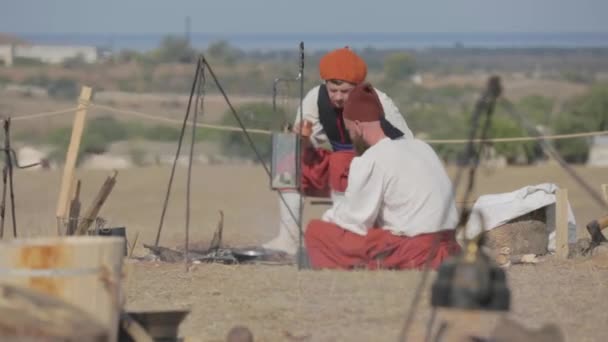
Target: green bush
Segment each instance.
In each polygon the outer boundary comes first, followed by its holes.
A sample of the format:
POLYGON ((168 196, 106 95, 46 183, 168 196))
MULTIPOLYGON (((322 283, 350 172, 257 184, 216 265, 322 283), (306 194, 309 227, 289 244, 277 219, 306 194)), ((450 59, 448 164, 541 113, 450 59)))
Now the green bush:
MULTIPOLYGON (((103 116, 94 119, 87 123, 82 137, 78 157, 79 161, 84 154, 99 154, 107 151, 109 144, 119 141, 127 139, 128 133, 124 126, 111 116, 103 116)), ((71 139, 72 127, 63 127, 53 131, 48 137, 48 143, 54 146, 56 151, 55 157, 61 160, 64 158, 71 139)))
MULTIPOLYGON (((584 132, 603 130, 608 130, 608 84, 596 84, 587 93, 572 100, 564 106, 564 111, 552 123, 552 127, 555 133, 560 134, 584 132)), ((584 163, 588 159, 590 144, 590 139, 586 138, 556 140, 555 146, 562 157, 567 161, 577 163, 584 163)))
MULTIPOLYGON (((82 138, 78 158, 85 154, 98 154, 106 152, 110 144, 121 141, 125 141, 136 138, 141 138, 152 141, 173 142, 178 141, 180 134, 180 127, 160 125, 149 126, 136 122, 121 122, 109 115, 105 115, 93 119, 87 122, 82 138)), ((62 127, 54 130, 44 138, 33 138, 28 135, 19 138, 25 140, 37 143, 45 143, 53 146, 55 152, 51 154, 54 159, 63 160, 71 139, 72 127, 62 127)), ((197 128, 196 135, 196 141, 213 138, 213 134, 208 129, 197 128)), ((191 127, 187 127, 184 139, 184 143, 190 139, 191 127)))
POLYGON ((546 125, 550 124, 551 120, 551 116, 553 108, 553 103, 552 99, 545 97, 537 95, 531 95, 523 98, 517 103, 517 107, 519 112, 526 116, 529 122, 535 125, 546 125))
POLYGON ((158 49, 153 52, 155 62, 172 62, 191 63, 195 61, 196 53, 194 49, 190 45, 186 38, 170 35, 163 38, 158 49))
POLYGON ((79 93, 79 88, 77 82, 73 80, 64 78, 60 78, 60 79, 49 81, 47 88, 47 92, 50 97, 58 99, 69 100, 74 100, 78 97, 79 93))
MULTIPOLYGON (((280 129, 285 117, 285 112, 283 108, 278 108, 275 114, 271 105, 263 103, 254 103, 250 104, 244 104, 236 109, 245 128, 251 128, 277 131, 280 129)), ((226 132, 221 135, 220 140, 222 152, 231 155, 256 161, 258 161, 254 151, 243 132, 226 132)), ((269 162, 271 155, 271 135, 254 134, 250 133, 253 143, 258 151, 259 151, 264 162, 269 162)), ((239 126, 231 111, 226 111, 222 120, 222 125, 239 126)))
POLYGON ((399 53, 394 53, 387 56, 384 65, 384 77, 389 81, 399 81, 406 80, 416 72, 416 66, 414 58, 410 54, 398 52, 399 53))
MULTIPOLYGON (((577 138, 571 139, 555 140, 554 145, 561 157, 568 162, 573 163, 585 163, 589 157, 590 142, 589 138, 577 138)), ((567 134, 571 133, 584 132, 589 130, 589 124, 577 117, 563 112, 554 123, 554 129, 556 134, 567 134)))
MULTIPOLYGON (((143 130, 141 133, 141 137, 149 140, 158 141, 178 141, 180 134, 180 130, 179 128, 160 125, 157 125, 143 130)), ((190 132, 190 130, 187 131, 190 132)))
POLYGON ((47 64, 43 62, 43 61, 37 58, 23 57, 15 57, 13 60, 13 65, 16 66, 24 66, 28 67, 35 66, 43 66, 47 64))
POLYGON ((62 66, 67 69, 74 69, 81 68, 87 65, 84 55, 80 54, 76 55, 77 56, 66 58, 61 64, 62 66))
POLYGON ((44 87, 48 87, 51 82, 50 78, 45 74, 41 73, 39 73, 39 74, 27 77, 23 82, 20 82, 25 85, 44 87))
MULTIPOLYGON (((504 113, 498 111, 492 119, 492 125, 489 131, 489 137, 494 138, 505 138, 527 136, 528 134, 527 130, 518 122, 504 113)), ((497 142, 492 144, 498 154, 505 156, 510 163, 514 162, 519 156, 524 156, 528 160, 534 158, 535 148, 536 142, 532 141, 526 141, 522 142, 497 142)))

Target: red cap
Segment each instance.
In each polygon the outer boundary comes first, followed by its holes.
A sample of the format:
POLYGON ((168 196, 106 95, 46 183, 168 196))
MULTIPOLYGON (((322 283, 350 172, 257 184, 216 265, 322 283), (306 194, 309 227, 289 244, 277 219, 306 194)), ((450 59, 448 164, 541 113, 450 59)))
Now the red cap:
POLYGON ((379 121, 384 114, 382 105, 376 92, 370 83, 365 83, 355 87, 350 93, 347 100, 344 105, 343 114, 343 118, 355 121, 366 122, 379 121))

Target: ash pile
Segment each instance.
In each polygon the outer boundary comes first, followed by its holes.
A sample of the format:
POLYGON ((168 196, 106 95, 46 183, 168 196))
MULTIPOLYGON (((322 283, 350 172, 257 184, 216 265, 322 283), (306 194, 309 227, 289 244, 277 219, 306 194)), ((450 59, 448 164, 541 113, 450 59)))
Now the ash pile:
POLYGON ((196 244, 191 249, 188 243, 184 246, 173 249, 157 245, 142 244, 150 253, 140 258, 134 257, 134 259, 142 261, 158 261, 170 263, 186 262, 199 263, 243 264, 260 264, 291 265, 295 263, 295 258, 285 252, 272 250, 261 247, 243 247, 239 248, 235 247, 224 246, 222 241, 224 221, 224 213, 220 211, 220 218, 211 241, 207 248, 201 248, 201 244, 196 244))

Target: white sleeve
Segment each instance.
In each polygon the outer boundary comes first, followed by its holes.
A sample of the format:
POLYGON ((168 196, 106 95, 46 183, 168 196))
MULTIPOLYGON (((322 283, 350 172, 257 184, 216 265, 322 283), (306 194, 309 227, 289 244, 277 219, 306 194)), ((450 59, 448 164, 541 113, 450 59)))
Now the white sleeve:
POLYGON ((303 119, 312 122, 312 133, 310 137, 313 146, 318 147, 326 143, 328 139, 324 131, 319 119, 318 98, 318 94, 320 86, 316 86, 307 93, 302 102, 303 112, 300 106, 298 106, 294 126, 299 125, 300 123, 300 113, 302 112, 303 119))
POLYGON ((331 222, 347 230, 360 235, 366 235, 367 231, 375 225, 382 202, 384 185, 382 173, 377 168, 373 162, 357 157, 351 163, 348 178, 348 183, 344 198, 327 211, 322 218, 325 221, 331 222))
POLYGON ((409 139, 413 139, 414 135, 408 126, 403 116, 400 112, 398 108, 390 97, 381 91, 376 90, 384 111, 386 119, 396 128, 397 128, 404 133, 404 138, 409 139))

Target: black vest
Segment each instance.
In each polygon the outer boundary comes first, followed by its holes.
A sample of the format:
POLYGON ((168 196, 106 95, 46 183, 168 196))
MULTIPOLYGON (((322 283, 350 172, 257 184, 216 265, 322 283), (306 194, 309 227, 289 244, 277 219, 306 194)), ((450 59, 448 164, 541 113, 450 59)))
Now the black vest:
MULTIPOLYGON (((319 116, 319 120, 330 142, 336 151, 336 146, 347 145, 353 144, 344 125, 344 121, 341 109, 336 109, 332 105, 325 85, 321 85, 319 89, 317 105, 318 105, 319 116)), ((383 115, 380 121, 383 130, 386 136, 392 139, 400 138, 405 134, 392 125, 383 115)))

